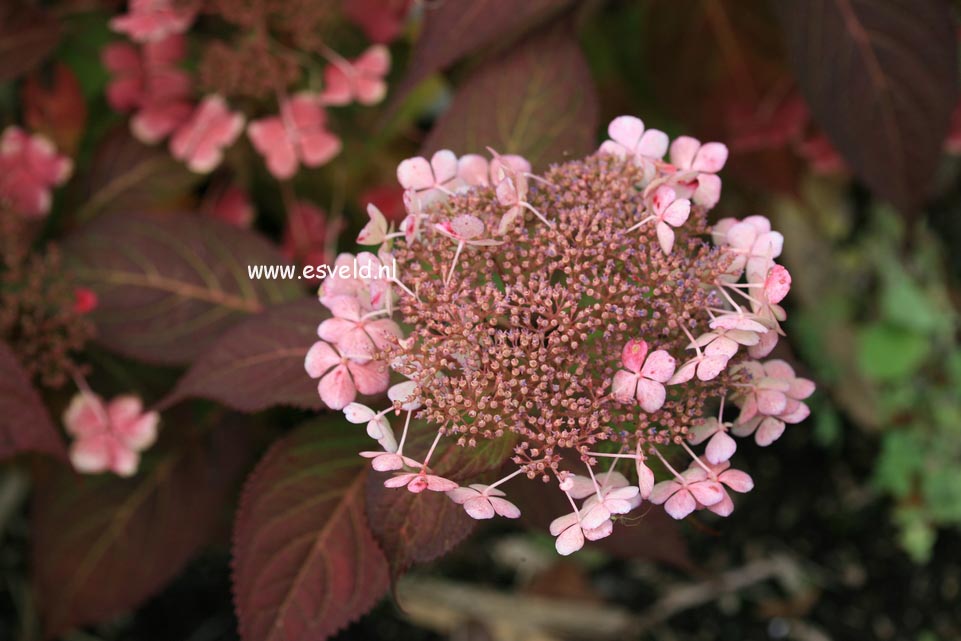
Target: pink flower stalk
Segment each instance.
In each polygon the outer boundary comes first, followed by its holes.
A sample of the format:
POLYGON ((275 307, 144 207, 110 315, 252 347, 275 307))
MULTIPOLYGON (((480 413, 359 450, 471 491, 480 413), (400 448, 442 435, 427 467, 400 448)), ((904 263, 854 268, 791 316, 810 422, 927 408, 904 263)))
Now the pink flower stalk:
POLYGON ((68 157, 58 154, 56 149, 48 139, 38 134, 31 135, 14 125, 5 129, 0 137, 0 206, 10 209, 28 218, 40 218, 49 213, 52 202, 51 189, 64 183, 72 173, 73 163, 68 157))
POLYGON ((407 215, 396 231, 375 206, 359 239, 373 251, 338 256, 337 265, 391 265, 397 269, 384 279, 335 274, 321 283, 320 300, 334 315, 323 327, 324 340, 313 348, 307 364, 323 396, 338 388, 335 404, 347 408, 348 421, 366 424, 385 451, 364 451, 375 469, 396 472, 384 484, 413 492, 444 491, 473 518, 514 517, 520 512, 497 488, 514 475, 558 482, 544 486, 564 493, 572 508, 549 526, 560 555, 611 534, 618 519, 648 500, 679 519, 702 507, 724 516, 734 508, 727 491, 745 492, 754 485, 749 476, 728 466, 737 449, 734 438, 753 434, 763 444, 770 443, 771 423, 801 420, 813 386, 777 362, 758 363, 753 353, 772 349, 786 316, 780 306, 790 287, 790 274, 776 263, 784 240, 763 217, 723 220, 711 229, 706 217, 720 190, 719 172, 727 158, 726 146, 683 138, 672 146, 671 164, 662 160, 669 140, 637 119, 624 116, 609 126, 610 139, 591 157, 561 163, 536 176, 523 158, 438 152, 430 158, 405 159, 397 169, 407 215), (441 478, 427 467, 436 447, 466 447, 510 437, 509 475, 490 485, 469 482, 463 465, 441 478), (380 368, 379 391, 386 389, 389 370, 405 379, 387 393, 393 405, 379 412, 350 402, 356 390, 346 384, 358 366, 380 368), (435 437, 423 462, 403 452, 408 433, 435 437), (715 403, 735 402, 742 414, 733 424, 725 423, 715 403), (397 442, 387 419, 391 410, 404 414, 404 432, 397 442), (391 328, 375 338, 368 330, 375 321, 391 328), (677 473, 671 463, 679 457, 694 464, 677 473), (571 465, 587 465, 588 475, 574 474, 571 465), (597 472, 601 459, 610 459, 607 471, 597 472))
POLYGON ((337 59, 327 66, 324 72, 324 90, 320 97, 321 102, 328 105, 345 105, 355 101, 365 105, 372 105, 380 102, 385 97, 387 90, 385 78, 390 69, 391 60, 389 50, 384 45, 374 45, 369 48, 359 57, 353 61, 337 59))
POLYGON ((180 34, 186 32, 194 21, 197 12, 195 7, 186 7, 173 0, 129 0, 129 12, 110 21, 110 28, 116 32, 125 34, 132 40, 143 43, 157 41, 173 34, 180 34))
POLYGON ((105 404, 100 397, 88 392, 81 392, 74 397, 65 412, 63 420, 68 433, 74 437, 70 450, 70 460, 76 470, 83 473, 99 473, 107 471, 126 477, 135 474, 139 465, 140 453, 150 447, 156 439, 159 416, 156 412, 144 412, 140 399, 134 396, 120 396, 105 404))
POLYGON ((280 115, 252 121, 248 127, 248 135, 254 147, 264 156, 270 173, 278 179, 289 179, 298 171, 300 163, 308 167, 317 167, 327 163, 341 151, 341 141, 326 128, 326 114, 317 95, 309 93, 301 93, 282 103, 280 115))
POLYGON ((223 97, 212 95, 205 98, 196 109, 188 121, 175 132, 170 143, 170 150, 174 157, 185 162, 190 170, 199 173, 209 173, 219 165, 223 158, 223 149, 233 144, 242 131, 245 119, 242 114, 230 111, 223 97))

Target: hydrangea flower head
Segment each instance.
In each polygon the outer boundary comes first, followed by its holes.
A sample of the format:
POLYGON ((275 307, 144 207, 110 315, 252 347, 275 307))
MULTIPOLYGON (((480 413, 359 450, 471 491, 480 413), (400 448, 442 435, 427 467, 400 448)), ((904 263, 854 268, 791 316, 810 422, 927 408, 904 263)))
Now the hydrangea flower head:
POLYGON ((67 432, 74 437, 70 450, 70 460, 77 471, 85 473, 99 473, 109 471, 121 476, 130 476, 136 473, 140 458, 140 453, 150 447, 156 439, 159 416, 156 412, 145 412, 138 397, 130 395, 118 397, 106 403, 98 396, 86 391, 79 393, 73 398, 64 415, 64 422, 67 432))
MULTIPOLYGON (((373 250, 337 261, 393 266, 383 277, 328 278, 321 287, 321 301, 337 319, 322 324, 322 347, 314 346, 312 358, 324 353, 324 367, 308 362, 311 375, 349 377, 352 369, 379 363, 407 381, 391 389, 391 405, 380 410, 345 407, 349 421, 365 423, 385 452, 364 452, 376 469, 394 472, 384 485, 416 491, 444 491, 473 518, 516 517, 518 506, 510 502, 507 481, 520 475, 565 495, 572 511, 558 516, 550 527, 559 554, 568 554, 612 532, 618 521, 647 500, 680 519, 703 507, 725 517, 735 506, 726 489, 746 493, 753 485, 748 474, 728 468, 736 437, 754 434, 761 445, 768 444, 776 427, 802 419, 813 386, 780 361, 758 362, 748 351, 761 345, 769 352, 783 332, 781 303, 790 288, 790 275, 775 263, 784 239, 762 217, 724 221, 713 229, 707 222, 728 150, 722 145, 683 138, 670 145, 666 135, 629 116, 611 122, 609 139, 593 156, 556 165, 537 175, 523 159, 439 151, 430 158, 408 158, 397 168, 408 215, 398 230, 374 209, 360 239, 373 250), (438 447, 473 448, 497 439, 510 439, 513 449, 503 464, 511 470, 500 480, 445 478, 429 468, 438 447), (434 438, 425 457, 412 456, 406 443, 412 433, 434 438), (736 422, 723 422, 724 400, 742 409, 736 422), (377 339, 368 329, 385 321, 393 323, 377 339)), ((384 391, 389 383, 385 374, 371 394, 384 391)))
POLYGON ((42 217, 49 213, 52 202, 51 188, 63 184, 72 173, 73 165, 70 159, 60 154, 48 139, 40 135, 31 135, 18 127, 10 126, 5 129, 0 137, 0 204, 26 217, 33 218, 42 217))

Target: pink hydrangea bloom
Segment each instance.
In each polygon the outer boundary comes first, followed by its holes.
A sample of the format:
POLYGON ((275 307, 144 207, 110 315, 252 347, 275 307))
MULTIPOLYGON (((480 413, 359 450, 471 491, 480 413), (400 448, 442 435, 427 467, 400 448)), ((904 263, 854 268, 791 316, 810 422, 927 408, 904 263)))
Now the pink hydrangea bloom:
POLYGON ((264 156, 270 173, 280 179, 288 179, 296 173, 300 164, 310 167, 317 167, 326 163, 341 151, 340 139, 327 129, 327 116, 317 96, 310 93, 300 93, 284 102, 279 116, 273 116, 253 121, 248 127, 248 135, 253 145, 264 156))
POLYGON ((670 163, 679 170, 675 178, 680 193, 685 197, 689 197, 696 203, 709 209, 714 207, 720 198, 721 188, 721 179, 716 175, 725 165, 728 155, 728 148, 721 143, 713 142, 703 144, 697 139, 687 136, 679 136, 670 146, 670 163))
POLYGON ((320 97, 322 103, 330 105, 346 105, 353 101, 366 105, 376 104, 383 99, 387 91, 387 85, 384 79, 390 68, 391 61, 389 50, 384 45, 374 45, 367 49, 363 54, 353 61, 338 60, 327 66, 324 72, 324 90, 320 97))
POLYGON ((237 112, 231 112, 223 98, 217 95, 211 95, 203 100, 186 123, 178 129, 171 139, 170 148, 174 157, 185 162, 188 168, 197 173, 208 173, 218 166, 223 158, 223 149, 233 144, 242 131, 245 120, 243 115, 237 112))
POLYGON ((134 396, 120 396, 106 404, 96 395, 84 392, 78 394, 73 398, 64 415, 64 422, 67 432, 75 438, 70 449, 70 461, 79 472, 96 473, 111 471, 120 476, 132 476, 139 466, 140 453, 151 446, 156 439, 159 416, 156 412, 144 412, 140 399, 134 396))
POLYGON ((317 341, 310 349, 305 358, 305 369, 312 378, 319 379, 318 391, 322 401, 331 409, 340 410, 355 400, 358 392, 367 395, 377 394, 386 390, 389 383, 389 374, 387 366, 383 361, 371 360, 359 362, 337 350, 337 348, 324 341, 317 341))
POLYGON ((645 177, 649 178, 655 171, 654 161, 662 159, 667 150, 669 139, 664 132, 654 129, 646 129, 642 121, 638 118, 631 116, 620 116, 611 121, 608 128, 608 133, 610 140, 604 142, 600 148, 600 152, 611 154, 621 158, 629 158, 636 164, 644 169, 645 177))
POLYGON ((281 244, 281 253, 291 261, 304 265, 318 266, 327 264, 332 257, 329 252, 328 244, 332 235, 336 236, 340 228, 331 224, 325 211, 308 201, 300 200, 295 202, 292 208, 288 211, 281 244))
POLYGON ((612 386, 612 395, 621 402, 631 402, 635 399, 647 413, 658 411, 664 403, 666 396, 665 383, 674 375, 675 361, 666 351, 658 350, 648 355, 648 346, 646 341, 638 339, 627 342, 622 351, 622 364, 625 368, 617 372, 614 376, 612 386))
POLYGON ((693 470, 689 470, 674 479, 663 481, 655 485, 648 500, 657 505, 664 504, 665 510, 672 517, 679 520, 684 518, 694 511, 699 505, 709 507, 723 501, 724 491, 720 484, 701 475, 693 470))
POLYGON ((256 212, 247 192, 238 186, 231 185, 217 195, 212 204, 207 211, 208 215, 240 228, 248 228, 252 225, 256 212))
POLYGON ((751 491, 754 486, 753 479, 745 472, 730 468, 730 462, 726 461, 716 464, 701 459, 700 463, 694 460, 686 472, 692 480, 700 479, 708 479, 719 484, 723 493, 723 498, 718 502, 708 506, 701 506, 720 516, 727 517, 733 512, 734 506, 733 502, 725 487, 739 493, 745 493, 751 491))
POLYGON ((719 464, 728 461, 736 450, 736 442, 728 433, 732 425, 720 421, 716 418, 710 417, 700 424, 692 428, 689 433, 689 439, 691 443, 696 445, 708 441, 705 451, 705 459, 713 464, 719 464))
POLYGON ((369 39, 378 43, 386 43, 392 41, 400 34, 413 0, 344 0, 343 7, 345 16, 360 27, 369 39))
POLYGON ((394 452, 380 451, 363 451, 359 454, 366 458, 372 459, 372 468, 377 471, 383 472, 400 470, 406 467, 417 467, 421 464, 417 461, 394 452))
POLYGON ((748 281, 752 283, 763 283, 774 264, 774 259, 780 256, 783 246, 783 235, 771 229, 770 221, 765 216, 750 216, 740 221, 732 219, 723 219, 714 227, 713 234, 716 244, 729 248, 735 256, 730 271, 734 278, 739 277, 742 271, 746 271, 748 281))
POLYGON ((673 228, 679 227, 687 221, 691 208, 691 202, 684 198, 678 198, 675 190, 669 186, 663 185, 655 191, 651 201, 656 225, 656 232, 662 251, 666 254, 670 254, 674 245, 675 235, 673 228))
POLYGON ((0 137, 0 204, 26 217, 37 218, 48 214, 52 205, 51 188, 63 184, 72 173, 73 165, 69 158, 59 154, 51 142, 41 135, 31 135, 16 126, 9 126, 0 137))
POLYGON ((579 513, 573 512, 557 518, 550 524, 549 529, 551 535, 556 537, 555 548, 559 554, 566 556, 581 549, 584 544, 585 540, 599 540, 608 536, 612 533, 613 525, 610 520, 604 521, 597 529, 589 529, 584 527, 579 513))
POLYGON ((449 188, 458 175, 458 160, 455 154, 449 150, 441 150, 433 154, 429 161, 422 157, 417 157, 406 159, 399 164, 397 170, 398 181, 405 190, 413 190, 420 198, 420 202, 425 205, 438 199, 451 192, 449 188))
POLYGON ((376 353, 402 337, 401 331, 396 322, 388 318, 369 318, 357 297, 340 297, 334 311, 334 317, 323 321, 318 328, 318 335, 322 340, 335 344, 343 353, 350 354, 355 361, 365 362, 371 359, 376 353))
POLYGON ((125 34, 136 42, 150 42, 162 39, 172 34, 185 33, 196 18, 196 8, 183 6, 174 0, 129 0, 128 13, 114 18, 110 22, 110 26, 114 31, 125 34))
POLYGON ((623 475, 617 472, 612 472, 601 476, 598 480, 599 492, 595 492, 590 495, 581 507, 581 524, 585 530, 597 531, 616 514, 626 514, 638 506, 641 501, 639 488, 629 483, 623 475))
POLYGON ((390 488, 395 488, 406 487, 411 493, 419 493, 425 490, 440 492, 450 492, 458 487, 457 483, 443 477, 427 473, 424 469, 416 473, 400 473, 384 481, 384 486, 390 488))
POLYGON ((503 498, 505 494, 500 490, 481 484, 473 484, 466 487, 460 487, 447 492, 447 496, 455 503, 463 506, 467 514, 474 519, 481 520, 493 518, 495 514, 507 518, 515 519, 520 517, 520 510, 512 503, 503 498))
POLYGON ((814 392, 815 387, 812 381, 796 376, 792 367, 784 361, 776 359, 765 362, 749 361, 740 366, 751 376, 751 386, 733 399, 741 408, 741 412, 732 430, 737 436, 747 436, 753 434, 758 445, 767 447, 783 434, 786 423, 794 424, 804 420, 810 413, 808 406, 802 402, 814 392))

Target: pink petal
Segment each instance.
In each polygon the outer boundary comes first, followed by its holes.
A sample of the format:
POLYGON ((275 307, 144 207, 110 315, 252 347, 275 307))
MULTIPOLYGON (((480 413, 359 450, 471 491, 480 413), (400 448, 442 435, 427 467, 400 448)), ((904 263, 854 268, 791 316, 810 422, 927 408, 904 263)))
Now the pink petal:
POLYGON ((576 524, 569 527, 558 536, 555 543, 555 547, 558 553, 564 556, 569 555, 583 547, 584 543, 584 535, 580 526, 576 524))
POLYGON ((683 490, 675 493, 665 504, 665 511, 673 518, 679 520, 684 518, 693 512, 696 507, 696 501, 689 491, 683 490))
POLYGON ((346 363, 357 389, 361 394, 370 395, 378 394, 385 391, 389 385, 389 369, 387 365, 384 361, 373 360, 362 364, 351 361, 346 363))
POLYGON ((139 465, 140 458, 137 453, 117 443, 112 449, 111 456, 110 469, 119 476, 124 477, 129 477, 135 474, 139 465))
POLYGON ((692 197, 694 202, 708 209, 713 208, 718 202, 720 198, 722 187, 722 182, 720 178, 713 174, 703 174, 699 174, 697 181, 698 185, 692 197))
POLYGON ((552 536, 558 536, 560 533, 579 522, 579 515, 575 513, 569 513, 553 520, 549 527, 549 531, 552 536))
MULTIPOLYGON (((334 317, 323 321, 318 327, 318 335, 322 340, 337 344, 349 333, 353 331, 357 328, 357 322, 334 317)), ((341 346, 342 351, 344 346, 341 346)))
POLYGON ((311 378, 318 378, 341 361, 341 356, 327 342, 319 341, 312 345, 305 358, 305 369, 311 378))
POLYGON ((592 495, 596 493, 596 488, 593 481, 588 477, 577 475, 572 475, 568 477, 570 486, 567 491, 573 499, 581 499, 592 495))
POLYGON ((774 265, 769 271, 764 284, 764 292, 769 302, 773 304, 777 304, 783 300, 790 290, 792 280, 790 274, 787 269, 780 265, 774 265))
POLYGON ((675 233, 670 226, 663 222, 658 222, 656 225, 656 234, 661 248, 664 254, 669 255, 671 254, 675 239, 675 233))
POLYGON ((756 393, 758 411, 768 416, 776 416, 786 409, 787 403, 787 398, 785 394, 779 391, 762 389, 756 393))
POLYGON ((108 443, 108 437, 104 436, 85 438, 80 438, 74 441, 70 448, 69 457, 72 465, 79 473, 98 473, 106 471, 110 463, 110 449, 108 443))
POLYGON ((695 157, 701 146, 700 141, 694 138, 687 136, 680 136, 674 140, 670 147, 670 153, 669 157, 671 164, 680 169, 692 169, 695 157))
POLYGON ((443 149, 434 153, 430 162, 436 184, 442 185, 456 178, 458 168, 457 157, 451 150, 443 149))
POLYGON ((719 475, 719 480, 733 490, 740 493, 745 493, 752 490, 754 486, 753 480, 749 475, 742 471, 733 469, 729 469, 719 475))
POLYGON ((718 376, 726 367, 729 360, 726 356, 713 356, 711 357, 705 357, 697 367, 697 376, 699 380, 706 381, 712 380, 718 376))
POLYGON ((725 164, 728 157, 728 149, 724 144, 715 142, 710 142, 701 146, 694 159, 691 169, 702 172, 714 174, 721 170, 725 164))
POLYGON ((448 479, 434 475, 426 475, 425 477, 427 485, 427 489, 438 492, 447 492, 457 488, 458 484, 448 479))
POLYGON ((638 379, 636 397, 642 409, 646 412, 650 413, 659 410, 664 404, 666 397, 666 390, 663 384, 644 378, 638 379))
POLYGON ((723 499, 724 494, 724 490, 721 485, 713 481, 709 481, 705 480, 692 483, 688 486, 689 493, 701 504, 705 506, 713 505, 723 499))
POLYGON ((816 388, 814 382, 810 380, 802 378, 795 378, 791 383, 787 394, 792 398, 798 400, 803 400, 811 396, 814 392, 816 388))
POLYGON ((625 368, 631 372, 637 373, 641 370, 648 352, 648 344, 643 339, 634 339, 627 342, 622 350, 621 361, 625 368))
POLYGON ((649 500, 655 504, 661 504, 666 501, 682 487, 680 483, 675 480, 667 480, 660 482, 653 486, 652 490, 649 496, 649 500))
POLYGON ((384 480, 384 486, 390 488, 397 488, 405 486, 415 479, 418 475, 414 473, 403 473, 384 480))
POLYGON ((608 127, 608 133, 611 139, 624 146, 632 153, 636 151, 645 129, 642 121, 636 117, 630 116, 620 116, 611 121, 608 127))
POLYGON ((638 485, 640 497, 646 500, 650 497, 655 483, 655 477, 653 472, 646 464, 641 461, 637 461, 636 467, 638 478, 638 485))
POLYGON ((599 503, 582 513, 581 520, 581 526, 585 529, 593 529, 598 527, 605 521, 610 520, 611 514, 605 503, 599 503))
POLYGON ((671 203, 664 211, 661 216, 663 221, 674 227, 679 227, 685 223, 689 216, 691 208, 691 204, 689 200, 685 199, 678 199, 671 203))
POLYGON ((489 164, 486 158, 477 154, 468 154, 458 158, 458 177, 468 185, 473 186, 484 186, 488 185, 488 180, 489 164))
POLYGON ((326 163, 339 154, 341 150, 341 141, 336 135, 324 130, 319 130, 300 136, 300 154, 304 164, 309 167, 317 167, 326 163))
POLYGON ((698 445, 714 435, 720 430, 720 425, 716 419, 710 418, 701 423, 690 428, 688 432, 688 439, 691 444, 698 445))
POLYGON ((692 359, 680 367, 667 383, 669 385, 673 385, 685 383, 691 380, 695 374, 697 368, 700 363, 697 359, 692 359))
POLYGON ((657 350, 649 355, 645 362, 643 367, 640 372, 643 377, 662 383, 667 382, 674 373, 676 361, 669 353, 663 350, 657 350))
POLYGON ((668 149, 669 141, 668 135, 661 131, 654 129, 648 129, 643 133, 635 150, 635 153, 649 158, 660 159, 664 156, 668 149))
POLYGON ((321 400, 331 409, 340 410, 355 400, 357 391, 345 365, 340 364, 323 377, 318 384, 318 390, 321 400))
POLYGON ((753 358, 763 358, 770 354, 778 343, 779 337, 776 331, 769 331, 759 335, 759 339, 756 345, 749 347, 748 354, 753 358))
POLYGON ((727 492, 725 492, 722 500, 715 504, 707 507, 707 509, 716 514, 723 517, 730 516, 734 509, 734 504, 727 492))
POLYGON ((447 492, 447 496, 456 504, 463 504, 467 501, 481 496, 481 492, 475 488, 471 487, 464 487, 462 486, 447 492))
POLYGON ((786 423, 795 424, 805 420, 810 414, 810 410, 806 404, 802 403, 798 403, 798 406, 792 410, 780 415, 779 418, 786 423))
POLYGON ((778 419, 771 417, 766 417, 760 424, 755 434, 755 440, 759 446, 763 447, 768 446, 778 439, 783 433, 785 429, 785 423, 778 419))
POLYGON ((370 408, 359 403, 354 402, 347 405, 343 410, 346 419, 350 422, 356 424, 365 423, 371 420, 375 417, 375 412, 370 408))
POLYGON ((705 450, 705 458, 711 463, 716 465, 729 460, 736 450, 736 443, 734 439, 726 433, 719 431, 710 439, 705 450))
POLYGON ((617 401, 624 403, 629 403, 634 401, 637 383, 639 379, 638 375, 624 370, 618 370, 613 377, 612 386, 612 394, 617 401))
POLYGON ((410 189, 421 190, 433 187, 435 183, 433 171, 429 162, 425 159, 421 157, 414 157, 403 161, 398 165, 397 172, 397 177, 400 184, 406 189, 410 189))
POLYGON ((106 414, 106 409, 101 398, 93 394, 83 393, 77 393, 72 399, 64 414, 63 419, 67 432, 79 439, 102 434, 109 428, 105 420, 106 414))
POLYGON ((505 499, 491 496, 489 499, 492 506, 497 514, 505 518, 515 519, 520 517, 521 513, 518 507, 505 499))
POLYGON ((466 513, 472 518, 478 520, 490 519, 494 517, 495 511, 491 501, 485 496, 476 496, 463 503, 466 513))
POLYGON ((611 534, 613 530, 613 524, 611 520, 606 520, 599 527, 591 529, 583 529, 583 534, 585 538, 592 541, 596 541, 605 538, 611 534))

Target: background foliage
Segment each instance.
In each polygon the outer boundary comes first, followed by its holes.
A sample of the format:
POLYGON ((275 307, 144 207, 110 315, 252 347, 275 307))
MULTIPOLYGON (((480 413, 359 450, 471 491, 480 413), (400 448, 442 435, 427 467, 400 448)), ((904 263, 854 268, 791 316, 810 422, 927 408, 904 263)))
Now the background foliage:
MULTIPOLYGON (((78 475, 69 468, 60 420, 71 386, 47 385, 25 356, 20 267, 2 265, 0 331, 0 640, 266 640, 484 638, 864 638, 933 640, 961 638, 956 605, 961 584, 961 358, 958 309, 961 299, 961 182, 957 6, 943 0, 430 1, 304 0, 324 38, 357 51, 379 17, 401 14, 385 104, 335 114, 344 151, 329 163, 278 183, 243 139, 211 176, 193 175, 161 146, 146 146, 130 135, 125 118, 107 107, 101 49, 116 38, 106 24, 123 7, 109 0, 12 0, 0 6, 0 127, 15 124, 46 135, 75 162, 74 178, 57 192, 52 213, 32 229, 31 255, 43 256, 46 278, 95 291, 99 305, 86 317, 94 336, 75 356, 106 395, 134 391, 163 413, 162 437, 133 479, 78 475), (718 216, 766 213, 782 231, 795 289, 787 300, 794 332, 781 354, 819 384, 811 419, 747 462, 758 488, 728 522, 699 517, 679 525, 652 512, 573 562, 554 559, 548 542, 524 529, 560 513, 533 497, 522 502, 525 524, 480 528, 442 496, 384 495, 355 453, 366 437, 322 408, 302 361, 323 313, 307 283, 249 280, 246 264, 281 264, 351 248, 369 199, 399 207, 393 172, 400 159, 442 148, 524 154, 536 169, 593 151, 609 118, 624 113, 640 115, 648 125, 724 142, 732 149, 718 216), (253 228, 235 227, 209 214, 214 201, 232 185, 247 191, 257 212, 253 228), (325 210, 319 233, 297 226, 289 194, 325 210)), ((193 71, 204 39, 226 37, 229 14, 204 16, 191 34, 193 71)), ((469 457, 452 446, 437 466, 443 472, 489 470, 498 455, 469 457)), ((236 104, 255 116, 260 104, 247 97, 236 104)), ((282 47, 308 51, 293 35, 282 47)))

